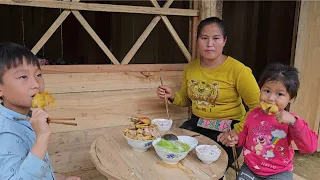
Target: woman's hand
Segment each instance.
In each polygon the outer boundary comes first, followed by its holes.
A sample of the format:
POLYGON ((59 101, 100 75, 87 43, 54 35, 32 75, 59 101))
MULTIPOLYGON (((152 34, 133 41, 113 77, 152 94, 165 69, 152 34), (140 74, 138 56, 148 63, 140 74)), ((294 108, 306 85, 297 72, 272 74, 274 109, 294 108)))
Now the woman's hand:
POLYGON ((170 87, 163 85, 161 87, 160 85, 157 89, 157 95, 161 98, 165 98, 165 97, 170 99, 172 102, 174 99, 174 95, 173 91, 170 87))
POLYGON ((239 139, 238 135, 234 135, 233 137, 229 136, 228 139, 229 140, 227 144, 225 145, 228 146, 232 147, 235 146, 237 144, 238 144, 239 139))
POLYGON ((234 129, 228 132, 224 132, 219 134, 217 138, 217 141, 222 143, 223 145, 227 145, 229 143, 230 139, 231 137, 231 139, 235 136, 237 136, 237 133, 234 129))

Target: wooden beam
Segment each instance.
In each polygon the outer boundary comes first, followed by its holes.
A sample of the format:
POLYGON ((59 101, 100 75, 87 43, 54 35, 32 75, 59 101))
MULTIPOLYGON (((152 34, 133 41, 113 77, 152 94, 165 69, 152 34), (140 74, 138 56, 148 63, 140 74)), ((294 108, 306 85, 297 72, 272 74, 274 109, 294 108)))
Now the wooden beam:
POLYGON ((54 1, 48 1, 38 0, 26 1, 0 0, 0 4, 7 5, 13 5, 26 6, 35 7, 54 8, 58 9, 79 10, 91 11, 108 12, 118 12, 125 13, 148 14, 165 15, 188 16, 198 16, 199 12, 200 11, 187 9, 169 8, 161 8, 147 7, 139 6, 117 5, 106 4, 92 3, 72 2, 54 1))
MULTIPOLYGON (((191 61, 191 56, 188 50, 182 41, 172 25, 169 20, 166 16, 161 15, 161 17, 166 26, 174 39, 178 45, 181 50, 188 61, 188 62, 191 61)), ((159 8, 160 7, 157 1, 155 0, 151 0, 152 4, 157 8, 159 8)))
MULTIPOLYGON (((141 46, 152 31, 157 24, 161 18, 160 16, 157 16, 153 18, 153 19, 142 34, 141 35, 133 46, 130 50, 126 55, 122 61, 121 64, 128 64, 138 50, 141 46)), ((174 0, 168 0, 164 6, 163 8, 169 8, 171 4, 172 4, 174 0)))
MULTIPOLYGON (((64 21, 68 16, 70 13, 70 11, 68 10, 64 10, 55 21, 46 32, 37 43, 32 49, 31 51, 35 54, 37 54, 39 51, 48 40, 53 34, 57 29, 64 21)), ((0 3, 1 5, 1 1, 0 3)))
POLYGON ((183 70, 186 65, 185 63, 183 64, 139 64, 117 65, 49 65, 41 66, 43 73, 48 74, 72 73, 88 73, 107 72, 147 72, 151 71, 151 72, 163 70, 161 71, 183 71, 183 70))
POLYGON ((222 4, 223 4, 221 0, 220 1, 219 3, 219 0, 209 0, 211 1, 205 0, 201 0, 200 3, 200 7, 199 12, 200 20, 207 19, 205 18, 212 17, 217 17, 222 18, 222 4))
POLYGON ((72 11, 72 12, 77 19, 80 23, 90 35, 99 46, 102 50, 108 57, 113 63, 114 64, 120 64, 119 62, 111 52, 108 48, 99 37, 91 27, 82 15, 77 11, 72 11))
MULTIPOLYGON (((46 90, 53 94, 70 93, 96 92, 109 91, 131 90, 142 89, 152 89, 153 92, 160 84, 160 72, 119 72, 109 73, 103 72, 105 73, 72 73, 50 74, 43 74, 46 84, 46 90)), ((183 78, 183 71, 163 71, 162 73, 164 84, 172 88, 180 86, 183 78)))
MULTIPOLYGON (((294 65, 299 71, 301 81, 298 95, 295 101, 291 105, 289 110, 297 114, 306 121, 311 129, 318 133, 320 128, 319 126, 320 120, 320 96, 317 95, 320 88, 320 75, 319 71, 320 63, 319 59, 320 53, 320 30, 319 32, 320 24, 320 13, 319 15, 320 1, 301 1, 301 6, 299 20, 297 40, 294 63, 294 65)), ((320 145, 317 150, 320 151, 320 145)))
MULTIPOLYGON (((192 28, 192 49, 191 56, 192 54, 192 59, 196 59, 197 57, 197 27, 199 23, 199 17, 197 16, 198 17, 193 17, 192 28)), ((197 0, 195 0, 193 6, 194 9, 197 10, 199 9, 199 1, 197 0)))

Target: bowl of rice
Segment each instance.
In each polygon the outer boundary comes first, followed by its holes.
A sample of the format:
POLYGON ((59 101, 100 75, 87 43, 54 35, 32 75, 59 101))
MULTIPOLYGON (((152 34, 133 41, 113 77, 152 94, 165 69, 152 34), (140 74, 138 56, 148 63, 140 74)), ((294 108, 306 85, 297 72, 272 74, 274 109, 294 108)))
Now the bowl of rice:
POLYGON ((152 122, 154 124, 156 124, 159 130, 159 131, 164 132, 168 131, 168 129, 169 131, 171 127, 173 123, 174 122, 170 119, 158 118, 157 119, 153 119, 152 122))
POLYGON ((221 150, 215 145, 198 145, 196 148, 196 154, 197 156, 202 162, 206 164, 210 164, 214 162, 219 158, 221 154, 221 150))

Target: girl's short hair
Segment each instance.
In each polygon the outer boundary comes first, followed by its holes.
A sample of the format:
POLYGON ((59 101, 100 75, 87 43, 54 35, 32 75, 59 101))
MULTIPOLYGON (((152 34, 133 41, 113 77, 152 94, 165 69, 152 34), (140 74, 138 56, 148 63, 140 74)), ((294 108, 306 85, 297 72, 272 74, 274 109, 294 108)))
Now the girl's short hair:
POLYGON ((272 63, 266 67, 261 76, 258 83, 260 88, 267 82, 273 81, 276 82, 282 82, 290 96, 291 100, 292 99, 297 97, 297 93, 299 89, 300 84, 299 77, 298 73, 299 73, 297 69, 293 67, 288 65, 284 65, 280 63, 272 63))
POLYGON ((35 65, 39 68, 41 67, 37 58, 30 50, 23 46, 13 43, 1 43, 0 46, 0 84, 4 83, 3 82, 3 76, 6 71, 12 68, 15 68, 23 64, 23 58, 25 58, 27 64, 30 64, 35 65))

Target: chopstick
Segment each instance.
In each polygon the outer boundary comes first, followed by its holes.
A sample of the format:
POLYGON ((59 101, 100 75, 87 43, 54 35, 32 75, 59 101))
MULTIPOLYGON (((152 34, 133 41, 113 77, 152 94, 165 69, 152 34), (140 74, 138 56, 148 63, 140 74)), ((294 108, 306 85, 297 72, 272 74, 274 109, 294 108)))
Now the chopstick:
POLYGON ((235 163, 236 167, 236 174, 237 176, 239 169, 240 171, 239 164, 237 157, 237 154, 235 146, 233 146, 232 149, 233 153, 234 161, 236 164, 235 163))
POLYGON ((75 123, 63 122, 51 120, 47 122, 50 123, 59 124, 68 125, 77 126, 77 123, 75 123))
MULTIPOLYGON (((232 148, 232 151, 235 164, 236 168, 236 169, 235 172, 236 170, 236 175, 238 175, 238 171, 240 170, 239 162, 238 161, 236 147, 234 146, 230 147, 232 148)), ((229 133, 231 130, 231 126, 230 124, 229 133)))
MULTIPOLYGON (((48 118, 47 121, 49 123, 59 124, 68 125, 77 126, 77 123, 63 122, 60 121, 72 121, 76 119, 74 118, 48 118)), ((12 119, 17 120, 30 120, 30 118, 29 117, 21 118, 15 118, 15 117, 12 119)))
MULTIPOLYGON (((166 96, 164 96, 165 102, 166 107, 167 119, 170 119, 169 110, 168 105, 168 101, 166 96)), ((162 87, 163 85, 163 80, 162 76, 162 72, 160 69, 160 80, 162 87)))
MULTIPOLYGON (((48 121, 57 120, 75 120, 75 118, 47 118, 48 121)), ((26 117, 24 118, 12 118, 15 120, 30 120, 30 117, 26 117)))

